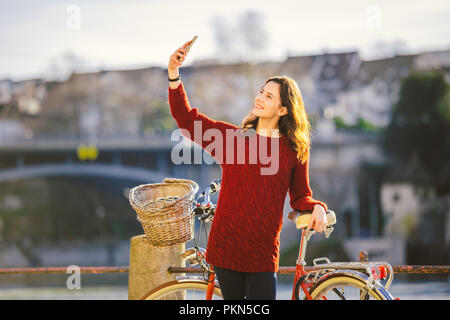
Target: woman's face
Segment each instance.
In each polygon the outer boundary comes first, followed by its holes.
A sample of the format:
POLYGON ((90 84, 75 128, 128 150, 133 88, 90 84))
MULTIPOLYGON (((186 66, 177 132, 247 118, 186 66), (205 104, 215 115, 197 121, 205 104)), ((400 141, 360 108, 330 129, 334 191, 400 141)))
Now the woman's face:
POLYGON ((260 88, 258 95, 255 98, 254 103, 252 111, 255 116, 262 118, 268 118, 279 117, 287 113, 287 109, 281 105, 280 84, 270 81, 260 88))

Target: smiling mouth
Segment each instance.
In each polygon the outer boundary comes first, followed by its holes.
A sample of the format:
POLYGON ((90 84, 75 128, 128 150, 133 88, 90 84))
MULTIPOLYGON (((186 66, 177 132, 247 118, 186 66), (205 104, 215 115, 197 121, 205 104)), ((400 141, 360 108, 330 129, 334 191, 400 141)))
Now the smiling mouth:
POLYGON ((255 108, 258 109, 262 109, 260 110, 264 109, 264 108, 257 104, 255 104, 255 108))

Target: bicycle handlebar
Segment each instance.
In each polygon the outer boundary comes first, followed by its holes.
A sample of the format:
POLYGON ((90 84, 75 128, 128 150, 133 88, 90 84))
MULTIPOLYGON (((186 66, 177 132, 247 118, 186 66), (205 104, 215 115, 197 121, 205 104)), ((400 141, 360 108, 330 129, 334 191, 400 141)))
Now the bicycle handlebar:
POLYGON ((211 190, 211 194, 212 194, 220 190, 221 188, 221 179, 216 179, 212 181, 210 185, 211 190))
POLYGON ((215 213, 215 209, 216 205, 210 201, 210 196, 217 192, 221 189, 221 179, 214 179, 206 189, 198 196, 194 205, 194 215, 199 216, 198 219, 205 222, 211 222, 215 213), (204 197, 204 201, 199 201, 200 197, 204 197))

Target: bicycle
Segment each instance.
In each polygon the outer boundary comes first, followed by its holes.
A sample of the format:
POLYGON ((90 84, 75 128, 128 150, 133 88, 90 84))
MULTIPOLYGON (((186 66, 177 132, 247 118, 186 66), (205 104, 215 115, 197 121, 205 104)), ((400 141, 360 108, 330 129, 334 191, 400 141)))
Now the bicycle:
MULTIPOLYGON (((314 230, 306 230, 311 218, 311 212, 299 212, 294 210, 289 213, 288 218, 296 224, 297 229, 302 230, 291 300, 347 300, 351 299, 366 300, 372 299, 381 300, 391 300, 395 298, 387 291, 393 280, 393 270, 390 264, 386 262, 368 262, 367 255, 364 251, 360 252, 360 262, 332 262, 326 257, 317 258, 313 260, 313 266, 306 269, 305 254, 308 241, 315 232, 314 230)), ((205 257, 206 250, 198 246, 202 226, 205 230, 205 235, 207 240, 206 224, 212 221, 215 211, 215 205, 210 201, 210 196, 219 191, 221 179, 212 181, 208 187, 198 196, 193 205, 194 214, 201 223, 198 234, 194 236, 194 247, 186 249, 182 256, 190 266, 198 266, 202 276, 186 276, 178 277, 172 281, 161 284, 144 295, 142 299, 148 300, 165 299, 191 299, 202 300, 222 299, 221 291, 212 266, 207 263, 205 257), (203 202, 198 200, 204 198, 203 202)), ((326 212, 327 218, 327 226, 324 232, 327 239, 333 230, 333 226, 336 222, 336 217, 333 211, 329 210, 326 212)))

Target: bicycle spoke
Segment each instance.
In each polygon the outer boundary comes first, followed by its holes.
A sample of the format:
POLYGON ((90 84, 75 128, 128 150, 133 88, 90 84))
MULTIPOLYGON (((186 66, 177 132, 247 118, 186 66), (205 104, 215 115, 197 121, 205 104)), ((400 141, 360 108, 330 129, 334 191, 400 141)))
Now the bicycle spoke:
POLYGON ((341 298, 341 300, 346 300, 344 294, 343 295, 344 289, 342 286, 342 293, 336 288, 332 290, 336 293, 337 296, 341 298))

